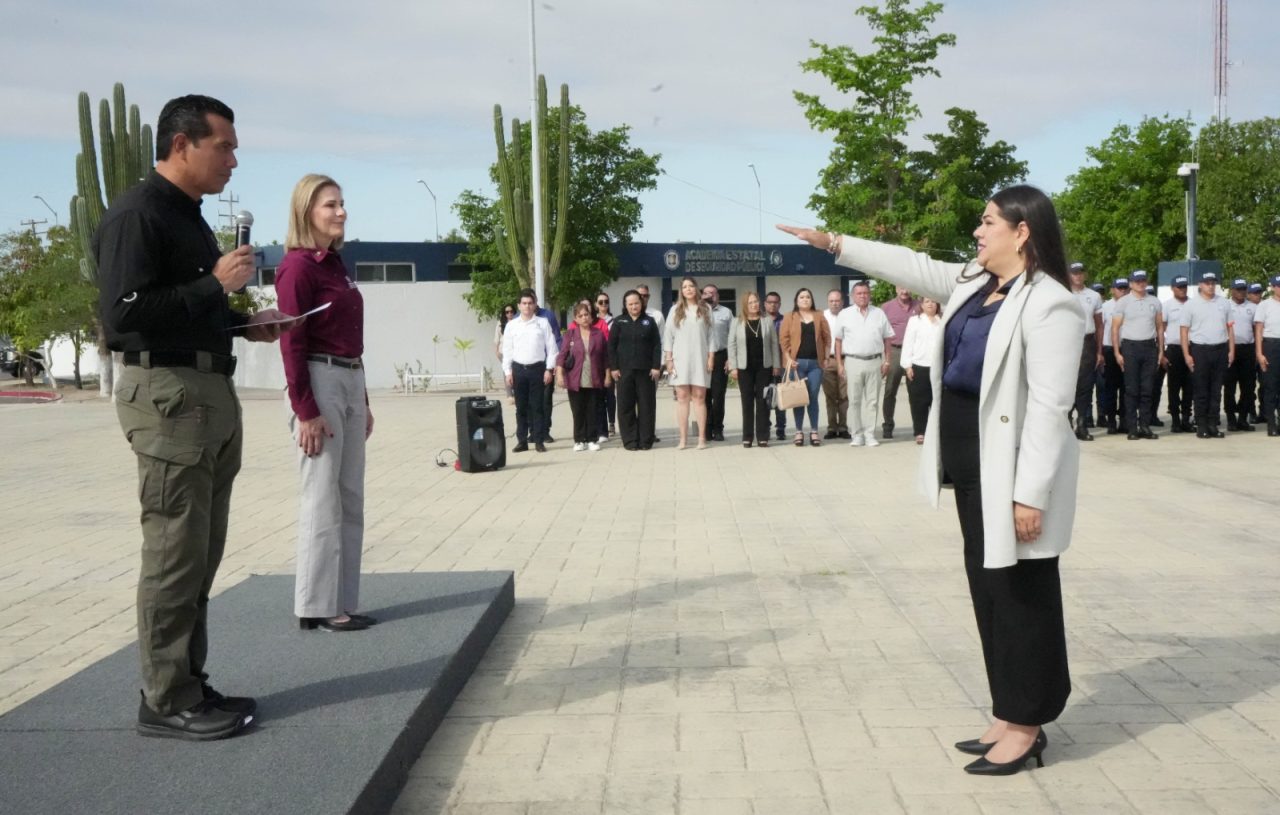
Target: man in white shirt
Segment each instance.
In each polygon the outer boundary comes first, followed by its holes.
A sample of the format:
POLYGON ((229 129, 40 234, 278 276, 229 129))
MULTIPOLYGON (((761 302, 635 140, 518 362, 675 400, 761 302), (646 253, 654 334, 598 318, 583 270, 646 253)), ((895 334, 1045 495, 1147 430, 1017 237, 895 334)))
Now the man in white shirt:
POLYGON ((526 289, 521 292, 519 303, 519 317, 508 322, 503 334, 503 370, 507 385, 513 389, 516 403, 517 431, 517 444, 513 449, 514 453, 525 452, 532 440, 538 453, 547 451, 545 445, 547 429, 544 411, 546 388, 552 381, 557 353, 556 339, 549 323, 535 314, 537 304, 535 291, 526 289))
POLYGON ((1191 422, 1192 398, 1190 386, 1190 371, 1181 351, 1181 318, 1188 299, 1188 277, 1178 276, 1173 279, 1171 286, 1172 296, 1162 302, 1162 316, 1165 327, 1164 338, 1168 396, 1168 408, 1171 419, 1171 433, 1195 432, 1191 422))
POLYGON ((1255 351, 1264 379, 1262 394, 1262 416, 1267 424, 1268 437, 1280 436, 1280 428, 1278 424, 1277 409, 1280 404, 1280 274, 1271 279, 1272 296, 1259 302, 1255 317, 1255 351))
POLYGON ((733 319, 733 312, 718 303, 718 287, 708 284, 702 288, 702 297, 711 310, 712 332, 710 349, 714 354, 714 366, 712 370, 711 381, 706 393, 707 413, 707 421, 706 436, 707 440, 724 441, 725 398, 727 389, 729 368, 728 355, 729 333, 733 319))
POLYGON ((1072 291, 1080 305, 1085 321, 1085 329, 1077 378, 1075 406, 1075 430, 1077 438, 1083 441, 1092 441, 1093 437, 1088 431, 1085 419, 1088 412, 1097 372, 1103 365, 1103 356, 1099 340, 1103 329, 1102 316, 1102 299, 1098 293, 1084 285, 1085 269, 1083 262, 1074 262, 1069 267, 1069 278, 1072 291))
POLYGON ((1130 285, 1127 277, 1114 279, 1111 298, 1103 303, 1101 315, 1104 328, 1102 335, 1102 346, 1104 361, 1102 397, 1099 401, 1100 406, 1099 426, 1105 420, 1108 435, 1126 433, 1130 431, 1124 420, 1125 412, 1123 372, 1117 360, 1113 344, 1113 332, 1108 329, 1113 323, 1114 311, 1118 302, 1129 293, 1130 285))
POLYGON ((879 446, 875 436, 875 426, 879 413, 884 376, 889 372, 891 342, 894 337, 894 331, 883 311, 870 303, 870 283, 864 279, 855 282, 852 291, 853 306, 840 312, 835 344, 839 374, 846 377, 849 398, 851 426, 851 446, 879 446))
POLYGON ((1234 357, 1234 335, 1230 307, 1227 301, 1216 294, 1218 279, 1215 272, 1203 272, 1201 278, 1198 295, 1188 300, 1182 316, 1181 345, 1184 357, 1192 374, 1197 432, 1197 438, 1221 438, 1225 436, 1220 429, 1220 407, 1223 388, 1223 378, 1234 357))
POLYGON ((844 307, 844 295, 840 289, 832 289, 827 296, 827 308, 823 313, 828 325, 832 339, 825 353, 822 384, 825 399, 828 422, 828 430, 824 437, 828 440, 838 438, 851 439, 847 419, 849 405, 848 384, 846 376, 841 373, 835 351, 835 339, 838 329, 838 316, 844 307))
POLYGON ((1224 398, 1228 429, 1251 432, 1255 429, 1249 420, 1250 415, 1256 417, 1256 378, 1257 360, 1255 355, 1254 324, 1257 305, 1247 299, 1248 281, 1242 278, 1235 278, 1231 288, 1230 297, 1235 345, 1235 357, 1225 376, 1224 398))
POLYGON ((1160 303, 1154 296, 1147 296, 1147 273, 1143 270, 1136 270, 1129 276, 1131 287, 1130 294, 1116 302, 1112 315, 1113 344, 1117 362, 1124 373, 1126 416, 1129 440, 1152 439, 1159 438, 1147 424, 1155 411, 1153 405, 1153 385, 1157 368, 1163 365, 1163 327, 1160 303))

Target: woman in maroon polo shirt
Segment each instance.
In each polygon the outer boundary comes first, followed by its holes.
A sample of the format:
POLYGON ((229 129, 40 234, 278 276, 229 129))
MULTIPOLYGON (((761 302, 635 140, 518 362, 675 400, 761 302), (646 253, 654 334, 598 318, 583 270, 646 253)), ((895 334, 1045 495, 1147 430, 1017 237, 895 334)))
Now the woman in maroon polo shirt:
POLYGON ((298 447, 301 488, 294 609, 302 628, 335 631, 363 630, 377 621, 357 613, 363 530, 365 443, 374 426, 368 406, 363 366, 363 299, 340 256, 347 216, 340 186, 328 176, 309 174, 299 181, 293 193, 284 256, 278 268, 275 284, 279 309, 290 314, 304 314, 320 306, 328 306, 282 337, 281 348, 292 414, 290 426, 298 447))

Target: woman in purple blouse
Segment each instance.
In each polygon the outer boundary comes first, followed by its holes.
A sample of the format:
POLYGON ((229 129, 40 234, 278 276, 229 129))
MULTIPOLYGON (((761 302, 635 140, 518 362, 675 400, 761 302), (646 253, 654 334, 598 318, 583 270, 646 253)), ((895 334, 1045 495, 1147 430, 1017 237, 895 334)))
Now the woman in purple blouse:
POLYGON ((574 426, 574 452, 597 451, 601 448, 598 441, 604 431, 599 426, 598 402, 611 379, 608 368, 607 341, 604 333, 594 325, 595 318, 591 304, 583 300, 574 307, 574 322, 566 333, 557 360, 556 377, 568 393, 574 426))
POLYGON ((377 621, 357 613, 363 530, 365 443, 374 426, 368 405, 363 366, 363 299, 340 256, 347 216, 340 186, 328 176, 309 174, 299 181, 293 192, 284 257, 278 268, 275 284, 279 308, 286 313, 304 314, 320 306, 327 306, 282 338, 281 348, 292 415, 289 423, 298 447, 301 488, 294 609, 302 628, 335 631, 363 630, 377 621))

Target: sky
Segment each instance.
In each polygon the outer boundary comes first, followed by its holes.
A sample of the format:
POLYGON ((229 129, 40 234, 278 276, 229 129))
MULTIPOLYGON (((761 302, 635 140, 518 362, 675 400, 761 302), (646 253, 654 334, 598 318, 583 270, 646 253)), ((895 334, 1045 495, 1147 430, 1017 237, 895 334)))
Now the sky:
MULTIPOLYGON (((77 93, 87 91, 95 107, 118 80, 152 126, 166 99, 188 93, 215 95, 235 109, 240 165, 226 192, 255 215, 254 241, 283 240, 291 187, 307 172, 325 172, 342 182, 349 212, 348 240, 426 240, 459 225, 451 206, 464 188, 494 194, 487 172, 494 159, 493 106, 500 103, 506 116, 528 117, 530 89, 528 0, 390 0, 183 4, 150 0, 0 1, 0 167, 0 230, 18 229, 26 219, 67 222, 78 144, 77 93)), ((629 124, 633 146, 661 154, 658 188, 642 195, 644 224, 633 238, 646 242, 783 242, 772 223, 815 221, 807 203, 831 148, 830 136, 811 131, 792 92, 818 93, 830 106, 841 101, 823 77, 802 72, 798 64, 812 55, 811 40, 868 51, 871 34, 855 3, 830 0, 535 0, 538 71, 546 75, 553 99, 562 81, 594 130, 629 124)), ((934 63, 942 76, 919 80, 913 88, 923 115, 911 130, 912 147, 943 127, 949 106, 970 108, 1030 166, 1030 182, 1054 193, 1116 125, 1167 114, 1206 121, 1212 113, 1212 0, 1030 0, 1017 4, 948 0, 932 28, 959 40, 934 63)), ((1230 118, 1249 119, 1280 112, 1279 1, 1234 0, 1230 4, 1230 118)), ((203 207, 210 222, 229 207, 209 198, 203 207)))

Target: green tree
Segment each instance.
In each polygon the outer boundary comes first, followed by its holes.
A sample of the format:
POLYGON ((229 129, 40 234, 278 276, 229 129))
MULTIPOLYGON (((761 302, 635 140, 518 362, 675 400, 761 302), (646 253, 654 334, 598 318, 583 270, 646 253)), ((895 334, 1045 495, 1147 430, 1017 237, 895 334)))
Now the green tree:
POLYGON ((1199 180, 1198 215, 1200 238, 1197 252, 1203 257, 1222 261, 1228 274, 1260 282, 1280 272, 1280 118, 1265 118, 1238 122, 1215 121, 1203 128, 1199 135, 1199 180))
POLYGON ((1184 187, 1175 172, 1180 164, 1192 158, 1191 120, 1167 117, 1145 117, 1136 128, 1120 123, 1100 145, 1086 149, 1092 163, 1068 178, 1066 188, 1054 199, 1072 260, 1082 260, 1094 280, 1125 275, 1137 269, 1155 270, 1159 261, 1185 257, 1184 187))
MULTIPOLYGON (((247 314, 251 314, 274 305, 275 298, 260 287, 248 286, 242 291, 229 294, 229 305, 233 310, 247 314)), ((234 228, 224 226, 215 231, 215 237, 222 252, 226 253, 235 248, 236 233, 234 228)))
POLYGON ((972 256, 974 243, 972 235, 987 201, 996 190, 1024 180, 1027 173, 1027 163, 1014 158, 1014 146, 1002 140, 987 145, 989 129, 973 111, 954 107, 946 111, 948 118, 947 132, 930 134, 925 137, 933 149, 911 153, 908 168, 909 193, 918 208, 914 220, 906 226, 908 243, 954 260, 972 256))
MULTIPOLYGON (((606 130, 591 131, 579 106, 570 109, 570 161, 568 223, 561 266, 546 295, 551 304, 568 303, 589 295, 616 278, 618 264, 610 246, 614 243, 626 243, 642 223, 639 192, 655 188, 660 157, 630 145, 630 126, 623 125, 606 130)), ((472 265, 472 290, 464 295, 471 309, 484 319, 496 316, 504 305, 516 301, 520 286, 510 265, 503 258, 496 243, 502 218, 497 202, 473 190, 464 190, 453 206, 470 248, 461 258, 472 265)), ((522 153, 527 161, 531 145, 531 130, 527 124, 521 123, 522 153)), ((556 155, 552 151, 546 180, 554 187, 557 176, 556 155)), ((548 111, 547 131, 559 130, 559 110, 548 111)), ((490 167, 490 179, 497 184, 497 164, 490 167)))
POLYGON ((915 201, 899 196, 909 171, 910 155, 904 140, 910 126, 922 113, 913 100, 911 85, 916 78, 940 75, 932 65, 942 47, 955 46, 954 34, 930 34, 929 27, 943 8, 940 2, 926 2, 914 9, 908 0, 885 0, 883 7, 860 6, 855 13, 866 19, 873 32, 874 49, 862 55, 849 46, 832 46, 810 41, 818 55, 800 63, 804 72, 823 74, 841 96, 853 96, 847 108, 829 106, 817 95, 794 92, 812 128, 833 134, 835 144, 810 204, 827 227, 846 233, 876 235, 892 240, 903 239, 906 225, 916 219, 915 201))

